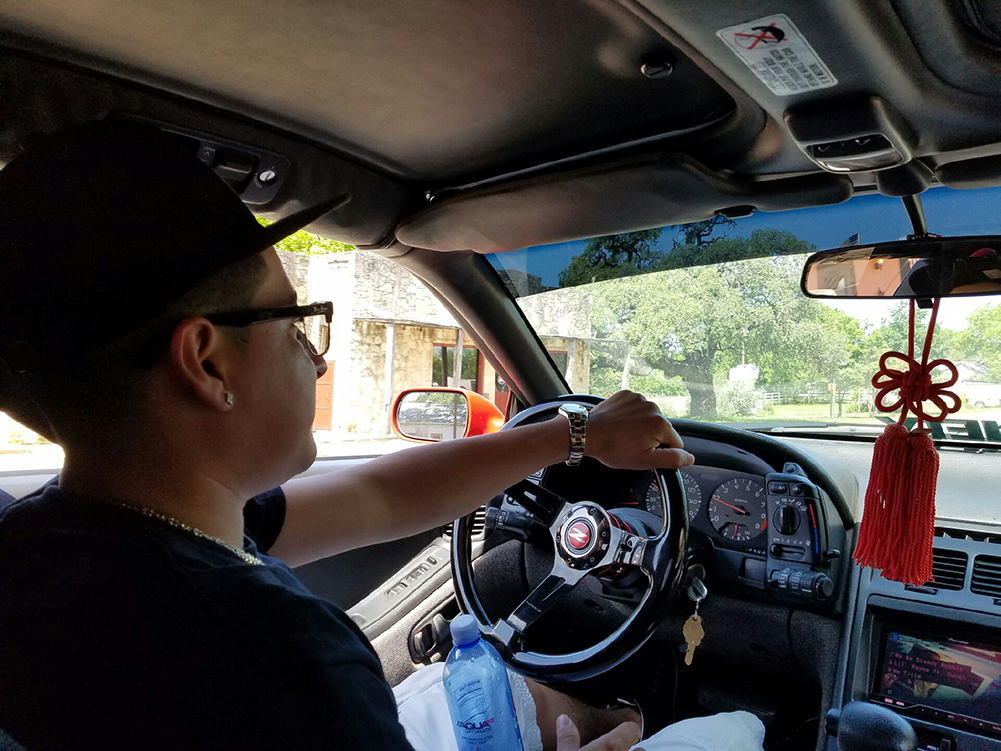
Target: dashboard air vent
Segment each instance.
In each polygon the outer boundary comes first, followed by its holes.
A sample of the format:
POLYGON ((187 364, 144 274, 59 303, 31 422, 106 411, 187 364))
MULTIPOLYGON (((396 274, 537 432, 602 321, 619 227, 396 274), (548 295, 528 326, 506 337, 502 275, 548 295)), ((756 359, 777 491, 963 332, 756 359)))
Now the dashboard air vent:
MULTIPOLYGON (((481 539, 484 535, 486 510, 486 506, 481 506, 475 513, 472 534, 473 539, 481 539)), ((444 537, 451 539, 453 532, 454 523, 449 523, 445 528, 444 537)))
POLYGON ((933 549, 933 556, 932 573, 933 579, 926 586, 949 590, 962 590, 964 586, 968 558, 967 554, 963 552, 944 549, 933 549))
POLYGON ((1001 598, 1001 556, 977 555, 974 560, 971 588, 973 593, 1001 598))
POLYGON ((970 540, 990 543, 1001 544, 1001 532, 992 532, 964 530, 956 528, 946 527, 935 527, 935 536, 939 537, 970 540))

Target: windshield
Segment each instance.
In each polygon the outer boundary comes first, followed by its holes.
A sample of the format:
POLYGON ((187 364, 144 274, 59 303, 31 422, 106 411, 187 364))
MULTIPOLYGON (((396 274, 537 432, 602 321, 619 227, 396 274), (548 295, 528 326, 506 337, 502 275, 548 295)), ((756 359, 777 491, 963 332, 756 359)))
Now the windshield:
MULTIPOLYGON (((623 387, 638 391, 657 402, 666 415, 775 431, 874 435, 898 416, 877 412, 870 380, 886 350, 907 351, 908 302, 897 300, 816 300, 803 296, 799 282, 807 254, 821 249, 906 238, 912 230, 901 200, 870 194, 839 205, 775 213, 758 212, 746 218, 713 220, 495 254, 489 257, 575 392, 606 396, 623 387)), ((942 300, 931 356, 952 358, 961 377, 954 389, 964 400, 961 412, 931 429, 937 439, 1001 442, 1001 297, 967 297, 942 300)), ((940 187, 922 195, 929 231, 946 236, 1001 234, 1001 188, 957 191, 940 187)), ((928 311, 918 310, 919 344, 927 323, 928 311)))

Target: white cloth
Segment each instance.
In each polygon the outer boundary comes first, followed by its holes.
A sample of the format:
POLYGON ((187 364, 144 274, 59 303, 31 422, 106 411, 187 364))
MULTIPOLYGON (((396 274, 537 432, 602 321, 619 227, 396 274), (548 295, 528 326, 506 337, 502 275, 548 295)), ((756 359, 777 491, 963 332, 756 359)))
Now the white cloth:
POLYGON ((760 720, 749 712, 738 711, 684 720, 664 728, 649 739, 640 742, 633 749, 647 751, 763 751, 764 727, 760 720))
MULTIPOLYGON (((399 719, 405 730, 407 738, 416 751, 459 751, 451 723, 443 681, 444 663, 437 663, 420 669, 393 689, 397 704, 399 719)), ((518 724, 521 731, 524 751, 543 751, 540 731, 537 724, 536 707, 523 677, 516 673, 508 671, 518 724)))
MULTIPOLYGON (((451 725, 443 682, 444 665, 440 663, 419 669, 394 689, 400 721, 404 728, 408 740, 417 751, 457 751, 457 745, 451 725)), ((755 716, 747 712, 732 712, 701 718, 694 718, 675 723, 636 745, 633 749, 647 751, 763 751, 764 727, 755 716)), ((521 675, 508 671, 516 712, 525 751, 542 751, 541 734, 537 723, 536 706, 521 675)))

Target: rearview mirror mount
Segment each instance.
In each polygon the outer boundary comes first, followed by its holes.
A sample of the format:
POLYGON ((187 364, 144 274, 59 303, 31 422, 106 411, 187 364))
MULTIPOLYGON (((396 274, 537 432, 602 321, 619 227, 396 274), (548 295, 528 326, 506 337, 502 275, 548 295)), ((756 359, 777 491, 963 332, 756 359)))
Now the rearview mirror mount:
POLYGON ((902 241, 834 249, 812 254, 805 263, 801 284, 804 294, 812 298, 909 299, 928 300, 935 298, 1001 294, 1001 237, 994 236, 944 238, 926 237, 902 241))

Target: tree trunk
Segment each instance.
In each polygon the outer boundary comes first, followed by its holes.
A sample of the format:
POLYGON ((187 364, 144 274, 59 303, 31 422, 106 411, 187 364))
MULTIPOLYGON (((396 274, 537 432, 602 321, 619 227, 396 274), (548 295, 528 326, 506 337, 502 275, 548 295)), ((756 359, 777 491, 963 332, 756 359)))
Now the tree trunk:
POLYGON ((711 370, 698 373, 689 378, 683 378, 683 383, 690 396, 690 403, 689 416, 695 419, 714 419, 717 415, 717 409, 716 398, 711 370))
POLYGON ((679 361, 665 358, 652 365, 662 371, 667 378, 680 376, 690 398, 689 416, 698 419, 714 419, 717 415, 717 406, 713 380, 712 364, 715 356, 715 347, 698 359, 679 361))

